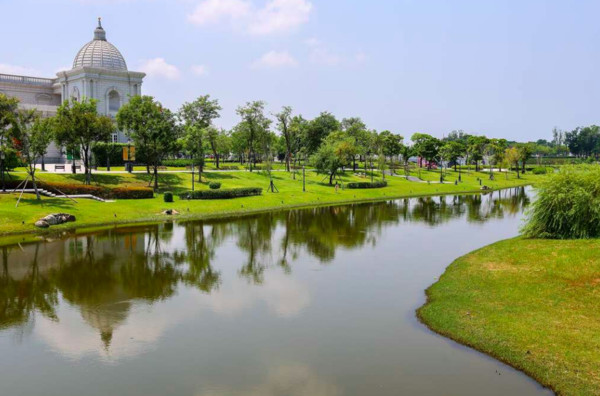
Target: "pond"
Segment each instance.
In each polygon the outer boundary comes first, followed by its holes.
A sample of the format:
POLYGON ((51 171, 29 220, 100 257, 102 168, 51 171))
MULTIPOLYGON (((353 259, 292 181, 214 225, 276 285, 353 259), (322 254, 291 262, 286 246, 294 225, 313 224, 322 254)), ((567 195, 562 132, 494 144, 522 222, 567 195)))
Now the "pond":
POLYGON ((0 395, 169 395, 204 396, 237 395, 533 395, 550 393, 528 377, 491 358, 432 333, 416 319, 415 310, 425 302, 424 292, 454 259, 484 245, 516 235, 531 191, 520 187, 484 195, 432 197, 278 212, 218 221, 185 222, 116 229, 85 235, 67 235, 34 243, 0 248, 0 395))

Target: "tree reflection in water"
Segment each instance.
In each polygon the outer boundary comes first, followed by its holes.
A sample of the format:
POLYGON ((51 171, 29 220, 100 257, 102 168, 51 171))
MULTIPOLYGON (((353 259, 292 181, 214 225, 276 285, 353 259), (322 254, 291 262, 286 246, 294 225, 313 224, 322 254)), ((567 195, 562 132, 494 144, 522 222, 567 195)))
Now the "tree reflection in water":
POLYGON ((246 257, 237 273, 253 284, 260 285, 269 267, 281 267, 287 273, 292 272, 292 264, 305 251, 324 264, 333 260, 338 249, 349 249, 375 244, 385 228, 403 222, 412 222, 435 226, 462 216, 473 223, 520 213, 530 201, 524 187, 479 195, 430 197, 262 214, 238 219, 202 222, 168 223, 150 226, 118 229, 59 240, 2 248, 2 271, 0 275, 0 330, 27 325, 37 313, 57 321, 57 307, 63 300, 78 308, 86 323, 98 330, 105 347, 109 348, 113 330, 126 320, 134 300, 150 303, 170 298, 182 284, 208 294, 219 287, 222 279, 215 258, 218 248, 230 239, 246 257))

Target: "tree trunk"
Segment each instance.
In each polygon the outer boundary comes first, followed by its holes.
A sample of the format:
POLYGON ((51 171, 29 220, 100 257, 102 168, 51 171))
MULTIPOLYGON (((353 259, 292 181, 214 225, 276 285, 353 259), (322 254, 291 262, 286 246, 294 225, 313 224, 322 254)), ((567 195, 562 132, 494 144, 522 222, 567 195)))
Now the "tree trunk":
POLYGON ((155 165, 153 166, 154 170, 154 191, 157 192, 158 192, 158 165, 155 165))
POLYGON ((354 154, 353 159, 353 172, 356 172, 356 157, 354 154))
POLYGON ((91 185, 91 171, 89 165, 89 147, 85 148, 84 149, 84 162, 85 180, 85 184, 89 185, 90 183, 91 185))
POLYGON ((41 157, 41 170, 43 171, 47 170, 45 168, 45 158, 43 154, 41 157))
POLYGON ((216 164, 216 168, 219 169, 219 162, 220 158, 219 160, 220 155, 217 153, 215 153, 216 164))
POLYGON ((332 185, 333 183, 333 177, 335 173, 332 173, 330 174, 329 185, 332 185))
POLYGON ((150 174, 150 166, 148 163, 146 166, 147 174, 150 174))
POLYGON ((32 180, 32 182, 36 196, 36 198, 38 201, 42 199, 41 198, 38 190, 37 185, 35 178, 35 166, 33 163, 33 168, 31 165, 30 167, 30 171, 29 173, 32 180))

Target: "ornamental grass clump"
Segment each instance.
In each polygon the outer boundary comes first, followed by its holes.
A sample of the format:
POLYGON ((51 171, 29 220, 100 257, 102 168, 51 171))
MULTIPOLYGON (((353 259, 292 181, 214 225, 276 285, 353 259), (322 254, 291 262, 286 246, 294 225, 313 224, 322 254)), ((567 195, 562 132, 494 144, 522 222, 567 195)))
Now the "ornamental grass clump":
POLYGON ((547 180, 542 182, 537 190, 537 197, 528 211, 526 223, 522 230, 525 236, 535 238, 564 239, 579 239, 600 237, 600 166, 586 166, 572 167, 563 167, 558 173, 550 175, 547 180))

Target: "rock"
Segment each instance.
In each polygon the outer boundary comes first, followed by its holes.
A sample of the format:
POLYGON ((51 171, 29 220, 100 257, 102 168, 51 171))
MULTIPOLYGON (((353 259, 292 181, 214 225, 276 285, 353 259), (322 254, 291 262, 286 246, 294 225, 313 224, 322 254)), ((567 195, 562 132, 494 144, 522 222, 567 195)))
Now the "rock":
POLYGON ((35 226, 41 228, 48 228, 50 226, 49 223, 44 220, 39 220, 35 222, 35 226))
POLYGON ((162 213, 166 215, 174 215, 179 214, 179 212, 173 209, 168 209, 162 212, 162 213))
POLYGON ((61 224, 67 222, 72 222, 76 221, 75 216, 69 214, 63 213, 58 213, 56 214, 52 214, 48 215, 36 222, 36 226, 46 228, 52 225, 56 225, 61 224), (43 223, 47 224, 45 226, 41 225, 43 223))
POLYGON ((490 187, 484 185, 479 189, 484 190, 490 190, 490 187))

